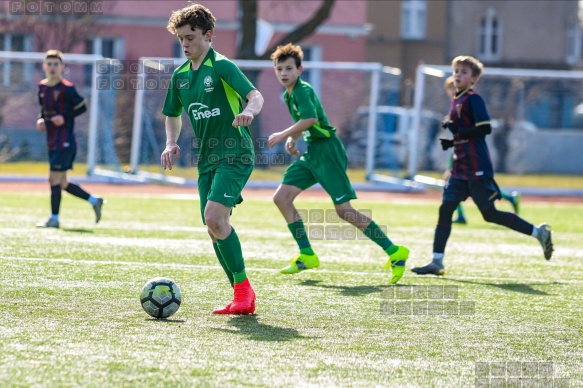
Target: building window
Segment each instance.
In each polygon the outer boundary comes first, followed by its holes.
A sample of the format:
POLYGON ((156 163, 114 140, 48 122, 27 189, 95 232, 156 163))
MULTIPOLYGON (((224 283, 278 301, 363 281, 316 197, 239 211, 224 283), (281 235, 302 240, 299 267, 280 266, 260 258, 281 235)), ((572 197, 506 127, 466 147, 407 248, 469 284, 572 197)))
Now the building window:
MULTIPOLYGON (((307 82, 310 83, 317 95, 321 96, 321 69, 304 69, 301 76, 302 79, 307 82)), ((321 46, 314 45, 310 46, 302 46, 302 50, 304 54, 303 61, 322 61, 322 50, 321 46)))
POLYGON ((411 40, 421 40, 426 38, 427 2, 426 0, 404 0, 401 4, 401 38, 411 40))
MULTIPOLYGON (((33 80, 33 74, 34 64, 30 62, 12 61, 4 61, 0 66, 0 78, 3 86, 7 87, 10 85, 29 85, 33 80)), ((33 51, 33 36, 31 35, 6 33, 8 34, 0 34, 0 51, 29 52, 33 51)))
POLYGON ((124 59, 124 44, 123 39, 119 38, 115 38, 97 37, 97 38, 86 40, 85 47, 85 54, 97 54, 101 55, 106 58, 119 59, 124 59))
POLYGON ((581 30, 578 23, 574 22, 575 23, 569 23, 567 27, 566 46, 567 51, 566 56, 566 62, 570 65, 578 65, 580 61, 581 51, 581 30))
POLYGON ((481 19, 478 32, 478 57, 483 60, 488 61, 495 61, 500 59, 501 47, 500 48, 501 36, 501 26, 499 21, 493 8, 488 8, 487 12, 485 17, 481 19))

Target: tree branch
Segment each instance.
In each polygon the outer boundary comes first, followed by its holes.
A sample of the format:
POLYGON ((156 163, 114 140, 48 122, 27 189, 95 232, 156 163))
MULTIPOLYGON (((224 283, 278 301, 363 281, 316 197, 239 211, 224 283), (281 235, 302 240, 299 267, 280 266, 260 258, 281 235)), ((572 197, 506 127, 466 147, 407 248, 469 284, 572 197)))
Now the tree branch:
MULTIPOLYGON (((296 44, 311 34, 329 17, 336 0, 324 0, 317 12, 313 16, 313 17, 297 28, 282 38, 257 59, 269 59, 271 54, 277 46, 289 43, 293 43, 296 44)), ((242 1, 246 2, 247 0, 242 1)))

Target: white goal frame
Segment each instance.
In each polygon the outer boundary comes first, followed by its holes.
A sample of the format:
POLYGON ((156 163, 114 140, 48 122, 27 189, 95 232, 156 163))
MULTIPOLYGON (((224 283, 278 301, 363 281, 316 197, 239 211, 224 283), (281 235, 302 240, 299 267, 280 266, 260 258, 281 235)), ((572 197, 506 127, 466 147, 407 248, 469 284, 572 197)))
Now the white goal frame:
MULTIPOLYGON (((372 171, 374 163, 374 149, 376 134, 380 78, 385 67, 379 63, 336 62, 306 61, 301 64, 307 69, 322 70, 358 70, 371 73, 371 80, 368 111, 369 117, 367 129, 366 171, 372 171)), ((185 183, 184 179, 165 176, 161 174, 146 173, 139 170, 140 160, 140 149, 142 142, 144 97, 144 89, 136 89, 130 164, 131 172, 137 177, 174 183, 185 183)), ((250 69, 273 69, 273 62, 266 60, 233 60, 233 62, 243 70, 250 69)), ((154 61, 172 61, 176 67, 184 62, 185 58, 147 57, 142 57, 139 62, 154 61)), ((138 76, 145 77, 145 66, 141 66, 141 72, 138 76)))

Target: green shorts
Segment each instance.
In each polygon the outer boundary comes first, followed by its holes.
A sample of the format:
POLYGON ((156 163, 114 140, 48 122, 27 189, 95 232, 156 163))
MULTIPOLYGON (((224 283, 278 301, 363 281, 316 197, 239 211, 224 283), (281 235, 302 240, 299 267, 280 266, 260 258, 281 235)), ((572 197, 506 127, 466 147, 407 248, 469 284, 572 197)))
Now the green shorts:
POLYGON ((330 138, 308 143, 308 149, 300 158, 290 165, 284 174, 282 184, 292 185, 305 190, 318 182, 331 197, 334 204, 341 204, 357 198, 356 194, 352 186, 346 173, 347 165, 347 157, 345 149, 340 139, 335 135, 330 138))
POLYGON ((198 188, 200 199, 200 207, 203 224, 206 224, 204 213, 208 200, 221 203, 227 207, 234 207, 243 201, 241 193, 253 170, 253 165, 224 163, 217 166, 214 170, 200 175, 198 179, 198 188))

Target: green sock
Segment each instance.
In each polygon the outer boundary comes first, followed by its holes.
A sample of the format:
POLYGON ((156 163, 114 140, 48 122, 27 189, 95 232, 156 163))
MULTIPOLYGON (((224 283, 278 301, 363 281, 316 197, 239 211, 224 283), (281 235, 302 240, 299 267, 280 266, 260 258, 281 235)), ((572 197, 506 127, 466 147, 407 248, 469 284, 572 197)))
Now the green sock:
POLYGON ((236 273, 233 274, 235 284, 238 284, 243 282, 247 279, 246 272, 244 269, 242 272, 236 273))
POLYGON ((368 227, 364 228, 362 231, 366 236, 378 245, 384 250, 386 250, 394 244, 390 241, 386 235, 374 221, 371 221, 368 227))
POLYGON ((300 253, 309 255, 313 255, 315 253, 312 249, 302 220, 301 219, 293 223, 288 224, 288 228, 292 234, 293 237, 296 241, 300 249, 300 253))
POLYGON ((465 218, 462 206, 460 205, 462 204, 459 204, 456 209, 458 213, 458 217, 463 219, 464 218, 465 218))
POLYGON ((236 233, 234 228, 232 228, 232 232, 226 239, 222 240, 217 239, 217 245, 228 269, 234 275, 234 283, 236 284, 241 283, 237 280, 241 278, 241 272, 243 275, 243 282, 246 278, 245 271, 245 266, 240 243, 238 236, 236 233))
POLYGON ((226 264, 218 247, 218 245, 216 242, 212 244, 219 262, 227 276, 232 287, 234 284, 234 279, 233 274, 228 268, 226 264))

